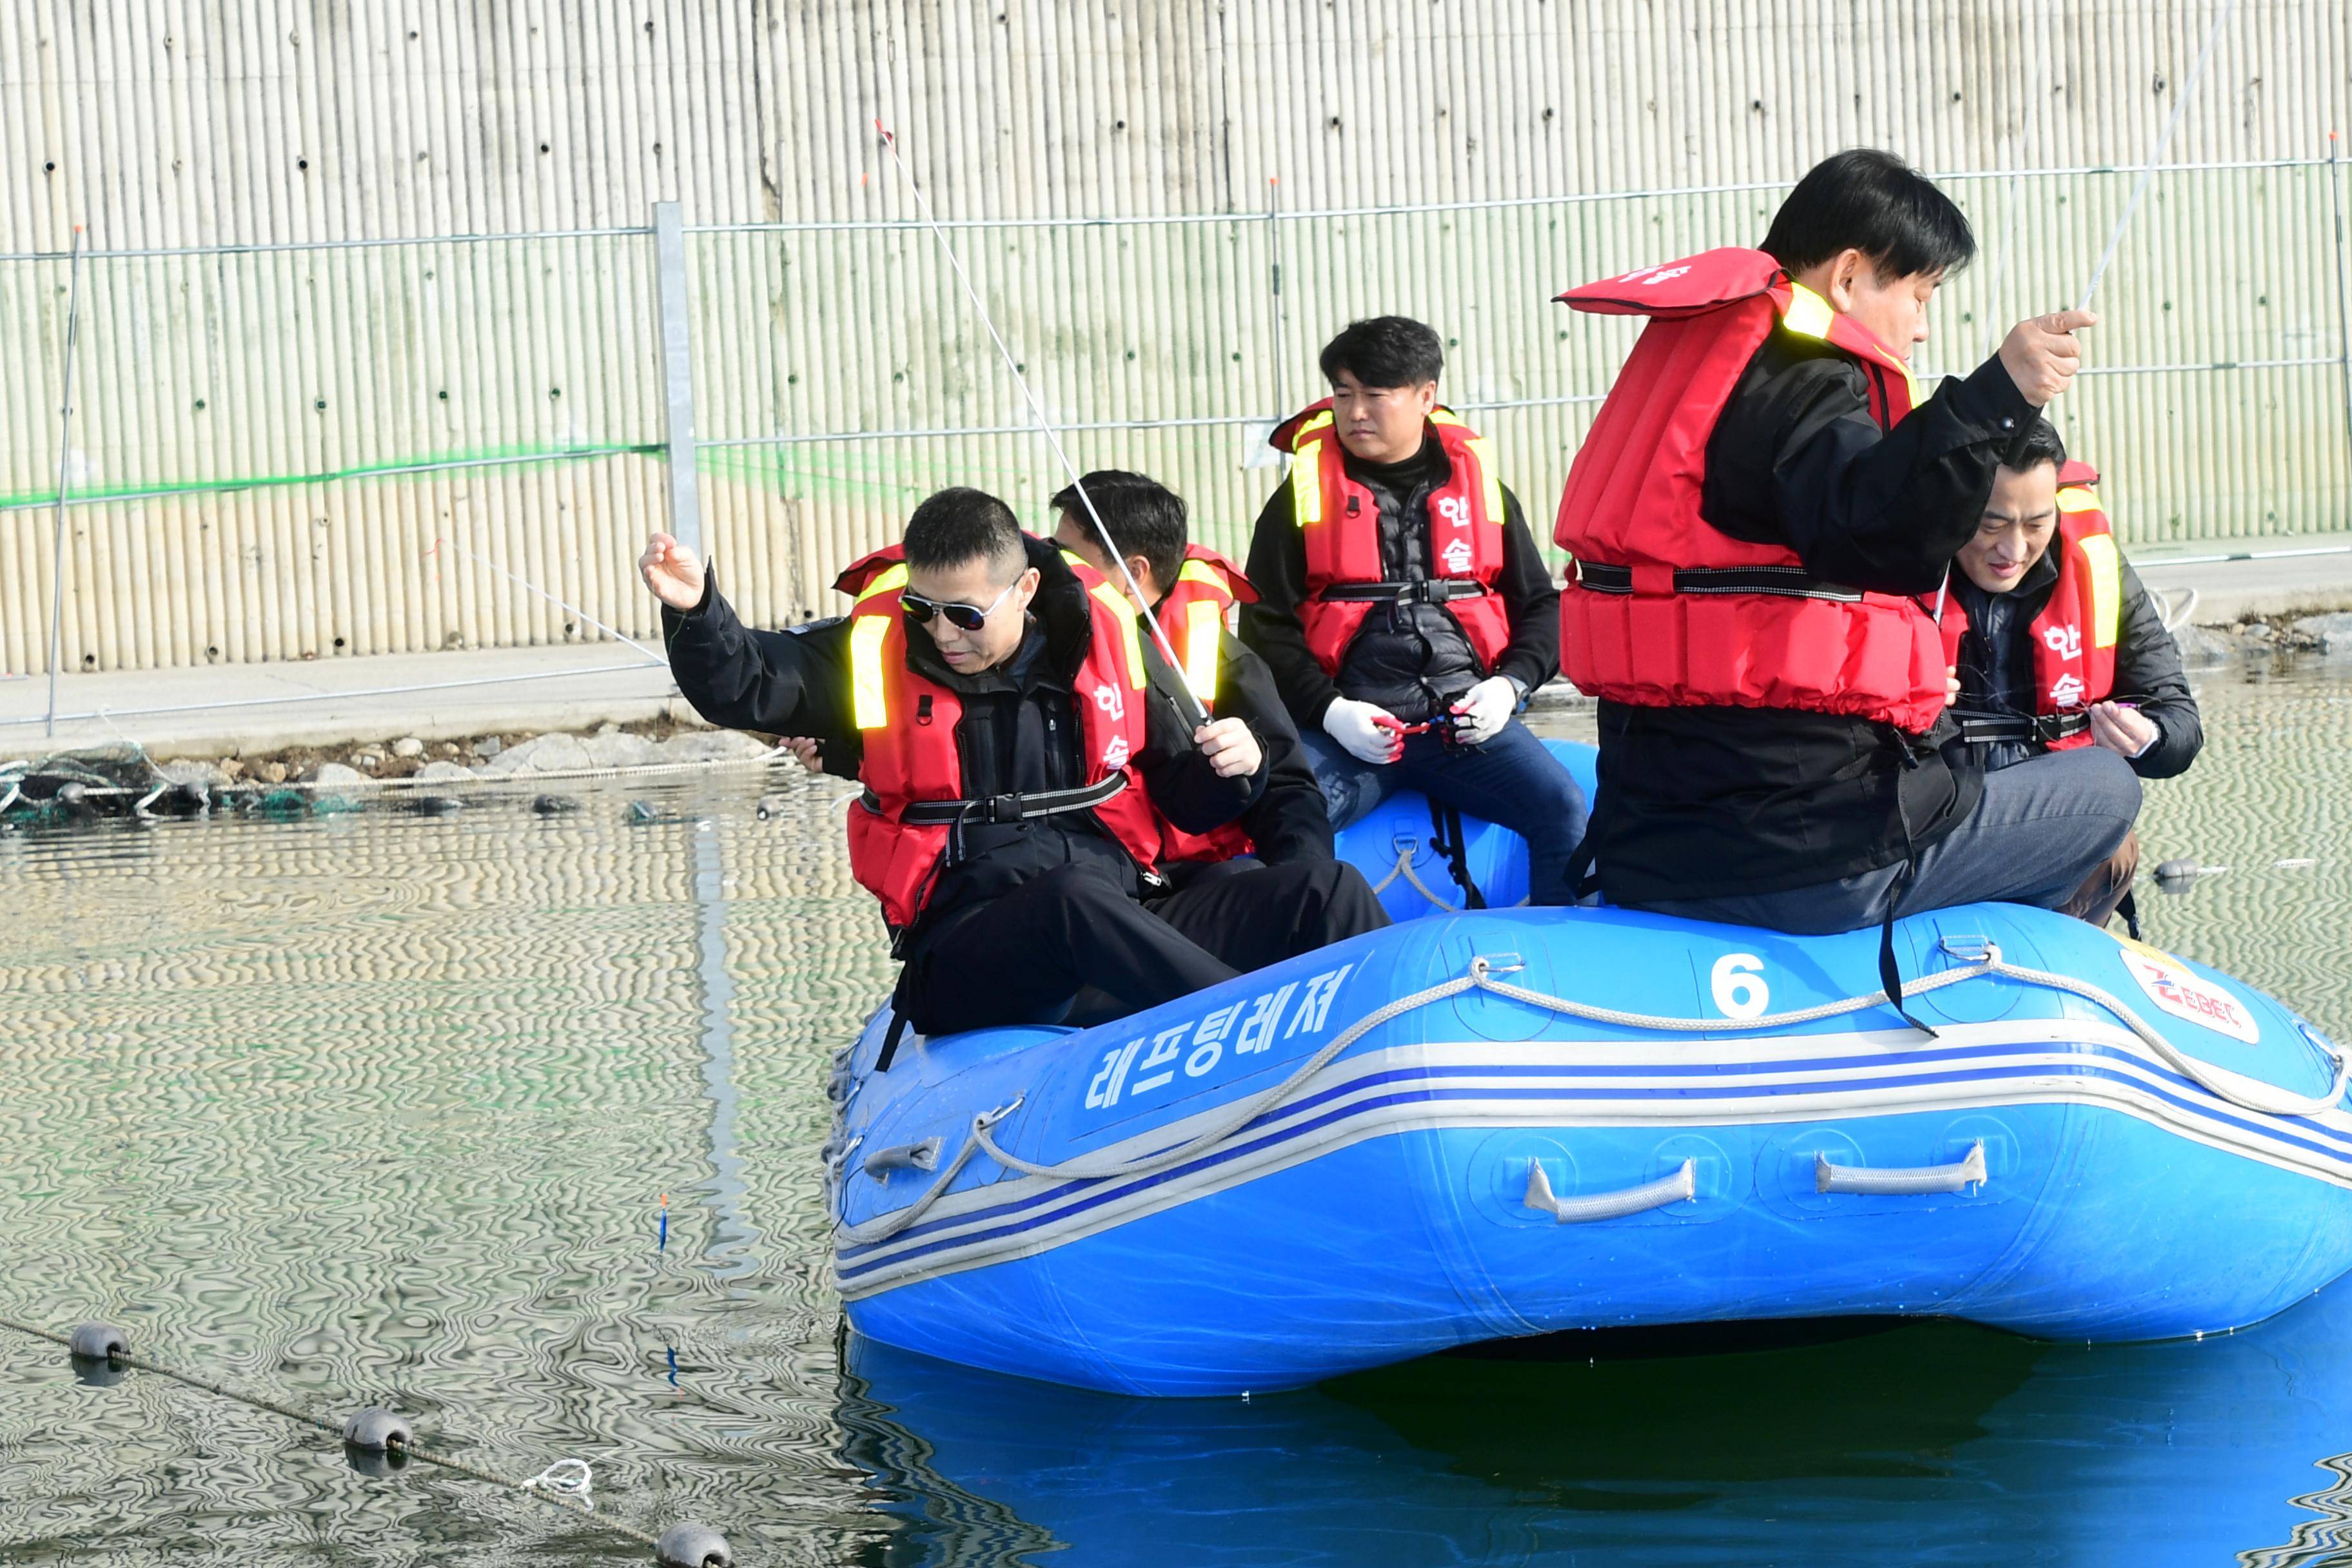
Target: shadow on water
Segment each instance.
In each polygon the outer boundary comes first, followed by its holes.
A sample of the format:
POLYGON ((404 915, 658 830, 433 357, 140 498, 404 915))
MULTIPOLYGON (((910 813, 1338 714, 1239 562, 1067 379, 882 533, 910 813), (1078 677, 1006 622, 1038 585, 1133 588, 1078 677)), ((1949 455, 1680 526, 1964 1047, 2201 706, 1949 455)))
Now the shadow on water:
POLYGON ((2021 1387, 2050 1346, 1957 1322, 1843 1318, 1558 1334, 1486 1346, 1338 1380, 1323 1386, 1325 1395, 1373 1415, 1419 1449, 1445 1457, 1453 1468, 1565 1508, 1654 1510, 1691 1506, 1715 1496, 1717 1485, 1800 1478, 1942 1475, 1942 1455, 1985 1434, 1985 1414, 2021 1387), (1511 1408, 1576 1412, 1574 1421, 1543 1423, 1538 1431, 1495 1416, 1511 1408))
POLYGON ((2352 1543, 2352 1461, 2325 1458, 2352 1445, 2352 1291, 2336 1291, 2251 1331, 2194 1342, 2090 1348, 2033 1342, 1955 1321, 1811 1325, 1774 1344, 1771 1333, 1591 1343, 1572 1361, 1443 1355, 1288 1394, 1210 1401, 1132 1400, 977 1373, 858 1339, 845 1347, 842 1458, 871 1476, 898 1529, 862 1560, 878 1564, 1082 1563, 2243 1563, 2250 1568, 2313 1568, 2352 1543))

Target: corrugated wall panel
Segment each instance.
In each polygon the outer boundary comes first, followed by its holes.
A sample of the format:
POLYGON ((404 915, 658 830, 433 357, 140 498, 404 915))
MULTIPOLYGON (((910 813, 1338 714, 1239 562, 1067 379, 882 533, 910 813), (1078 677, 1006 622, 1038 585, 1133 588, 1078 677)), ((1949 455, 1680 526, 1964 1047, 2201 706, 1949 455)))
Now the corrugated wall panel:
MULTIPOLYGON (((655 200, 679 199, 690 225, 869 225, 698 232, 689 241, 698 429, 715 441, 1024 426, 1027 412, 926 233, 870 127, 892 123, 979 283, 1055 417, 1076 424, 1229 420, 1069 434, 1081 465, 1146 468, 1188 493, 1204 538, 1238 551, 1277 470, 1253 463, 1264 422, 1314 395, 1316 347, 1351 315, 1392 309, 1427 316, 1450 341, 1449 396, 1481 412, 1538 528, 1633 329, 1548 304, 1569 283, 1761 232, 1783 184, 1832 147, 1877 142, 1947 171, 2133 164, 2169 110, 2215 7, 2157 0, 1855 6, 1848 0, 1600 0, 1575 5, 1470 0, 946 6, 887 0, 824 6, 681 0, 428 0, 397 10, 312 0, 179 0, 132 8, 81 1, 0 12, 0 246, 62 251, 79 220, 100 251, 642 226, 655 200), (1333 210, 1450 202, 1489 205, 1395 213, 1333 210), (1191 214, 1211 222, 1089 223, 1191 214)), ((650 240, 621 236, 91 260, 85 266, 76 488, 184 492, 69 508, 66 665, 117 668, 562 639, 584 626, 492 564, 635 636, 654 625, 631 568, 637 535, 663 516, 650 240)), ((2305 166, 2164 175, 2104 286, 2088 378, 2058 411, 2135 540, 2232 537, 2352 525, 2341 368, 2315 363, 2344 353, 2327 173, 2305 166)), ((704 508, 730 593, 762 621, 831 612, 830 577, 942 482, 990 485, 1039 525, 1061 477, 1036 437, 1013 433, 707 447, 704 508)), ((2180 162, 2313 159, 2352 106, 2352 9, 2324 0, 2244 0, 2172 149, 2180 162)), ((1923 364, 1964 370, 2006 318, 2073 300, 2131 184, 2126 172, 2023 178, 1953 180, 1985 255, 1947 289, 1923 364)), ((66 268, 57 260, 0 260, 0 498, 29 502, 54 488, 66 268)), ((46 655, 48 516, 0 510, 0 660, 36 670, 46 655)))

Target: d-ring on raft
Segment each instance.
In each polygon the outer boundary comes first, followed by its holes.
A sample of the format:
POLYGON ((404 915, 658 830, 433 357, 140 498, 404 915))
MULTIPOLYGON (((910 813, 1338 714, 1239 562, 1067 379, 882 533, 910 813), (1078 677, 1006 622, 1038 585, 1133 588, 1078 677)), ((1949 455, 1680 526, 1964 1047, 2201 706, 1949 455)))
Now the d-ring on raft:
MULTIPOLYGON (((1953 1315, 2034 1335, 2086 1340, 2163 1339, 2254 1323, 2352 1268, 2352 1137, 2343 1056, 2314 1027, 2272 998, 2206 967, 2042 910, 1979 904, 1905 920, 1895 932, 1908 1007, 1936 1036, 1906 1026, 1879 990, 1876 931, 1817 939, 1617 910, 1525 908, 1524 846, 1499 827, 1473 824, 1466 859, 1491 908, 1470 913, 1434 907, 1443 874, 1390 880, 1396 926, 1096 1029, 1013 1028, 901 1041, 891 1069, 877 1072, 887 1008, 845 1054, 830 1163, 837 1284, 856 1331, 888 1343, 975 1366, 1119 1392, 1190 1395, 1285 1388, 1472 1342, 1591 1327, 1872 1313, 1953 1315)), ((1425 802, 1402 796, 1343 834, 1341 849, 1377 882, 1429 822, 1425 802)), ((1553 743, 1591 794, 1591 752, 1553 743)))

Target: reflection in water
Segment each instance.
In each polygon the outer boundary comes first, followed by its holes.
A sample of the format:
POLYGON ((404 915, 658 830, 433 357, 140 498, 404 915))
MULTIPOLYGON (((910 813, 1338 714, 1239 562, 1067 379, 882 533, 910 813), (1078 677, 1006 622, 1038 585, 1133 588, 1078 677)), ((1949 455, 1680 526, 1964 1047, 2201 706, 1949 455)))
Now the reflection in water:
MULTIPOLYGON (((737 773, 671 786, 667 822, 629 826, 625 793, 592 789, 579 815, 540 820, 512 795, 440 819, 381 813, 278 825, 221 821, 0 838, 0 1316, 123 1321, 147 1350, 330 1415, 390 1402, 444 1446, 526 1475, 563 1456, 595 1464, 599 1505, 646 1527, 689 1513, 722 1525, 747 1563, 962 1563, 2180 1561, 2311 1568, 2351 1540, 2352 1291, 2327 1295, 2254 1331, 2194 1345, 2062 1348, 1938 1322, 1767 1346, 1599 1339, 1552 1363, 1446 1357, 1252 1401, 1141 1403, 983 1376, 860 1342, 842 1367, 821 1212, 825 1067, 888 977, 878 921, 846 876, 835 784, 737 773), (651 1213, 671 1193, 672 1246, 656 1251, 651 1213), (782 814, 758 819, 761 790, 782 790, 782 814)), ((638 1561, 639 1549, 475 1484, 429 1473, 367 1482, 302 1430, 147 1376, 86 1389, 50 1347, 0 1338, 0 1561, 638 1561)), ((2252 686, 2208 679, 2209 755, 2187 780, 2149 789, 2147 857, 2229 866, 2179 897, 2142 894, 2152 940, 2224 966, 2352 1035, 2344 952, 2352 877, 2331 812, 2352 778, 2352 685, 2252 686)))
POLYGON ((1441 1357, 1306 1392, 1245 1400, 1144 1402, 973 1373, 859 1340, 849 1350, 844 1455, 893 1495, 959 1501, 928 1513, 932 1563, 1000 1563, 1006 1539, 994 1516, 979 1522, 965 1493, 978 1493, 1070 1549, 1060 1560, 1093 1564, 1640 1562, 1645 1563, 2105 1563, 2315 1564, 2342 1525, 2314 1527, 2295 1498, 2341 1476, 2332 1454, 2352 1444, 2352 1292, 2306 1302, 2263 1329, 2194 1343, 2089 1348, 2037 1344, 1954 1322, 1910 1323, 1863 1337, 1775 1350, 1613 1359, 1602 1335, 1593 1359, 1552 1365, 1441 1357))
POLYGON ((706 1056, 703 1077, 712 1109, 709 1141, 713 1175, 706 1186, 711 1196, 715 1221, 713 1254, 730 1260, 723 1273, 740 1274, 756 1266, 751 1251, 751 1225, 745 1207, 747 1191, 737 1132, 739 1098, 734 1080, 733 981, 727 965, 723 868, 713 822, 706 818, 694 824, 695 897, 698 913, 698 979, 703 996, 702 1040, 706 1056))

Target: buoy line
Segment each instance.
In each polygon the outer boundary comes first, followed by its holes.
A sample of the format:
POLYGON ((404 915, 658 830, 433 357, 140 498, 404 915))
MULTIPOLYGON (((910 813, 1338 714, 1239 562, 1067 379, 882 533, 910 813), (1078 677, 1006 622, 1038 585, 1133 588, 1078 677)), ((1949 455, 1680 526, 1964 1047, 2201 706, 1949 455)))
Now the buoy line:
POLYGON ((133 1354, 122 1330, 97 1321, 80 1323, 69 1336, 0 1316, 0 1327, 65 1348, 78 1367, 125 1368, 155 1373, 187 1386, 328 1433, 362 1455, 381 1455, 392 1462, 415 1460, 530 1496, 654 1549, 658 1568, 734 1568, 731 1549, 719 1532, 694 1521, 677 1521, 657 1536, 595 1509, 592 1497, 593 1473, 585 1461, 574 1458, 557 1459, 536 1476, 521 1479, 416 1443, 408 1422, 393 1412, 373 1406, 360 1409, 338 1424, 282 1402, 133 1354))

